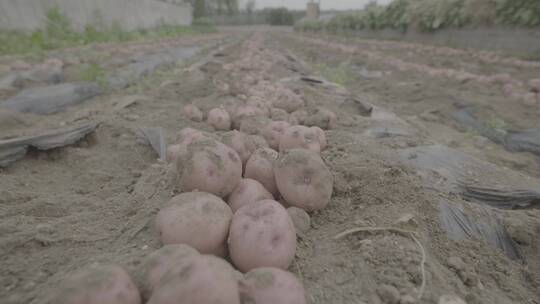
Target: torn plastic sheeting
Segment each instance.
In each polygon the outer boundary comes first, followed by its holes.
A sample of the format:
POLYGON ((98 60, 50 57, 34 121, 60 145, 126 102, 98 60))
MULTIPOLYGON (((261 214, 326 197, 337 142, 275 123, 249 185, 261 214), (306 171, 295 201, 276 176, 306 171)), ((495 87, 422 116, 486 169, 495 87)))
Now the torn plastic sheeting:
POLYGON ((531 129, 520 132, 513 131, 507 132, 500 131, 490 127, 473 116, 473 109, 470 107, 464 107, 453 113, 452 116, 455 120, 496 143, 504 146, 508 150, 512 152, 530 152, 537 155, 540 155, 540 128, 531 129))
POLYGON ((490 211, 486 209, 481 216, 479 213, 474 216, 467 216, 462 209, 450 202, 442 201, 439 204, 439 215, 442 228, 447 232, 448 236, 456 241, 466 239, 476 239, 481 240, 492 246, 501 249, 511 260, 522 260, 524 259, 517 244, 509 235, 504 226, 492 215, 490 211))
POLYGON ((139 129, 147 141, 155 151, 158 155, 161 160, 166 161, 166 147, 165 136, 163 128, 159 127, 144 127, 139 129))
POLYGON ((24 136, 6 140, 0 140, 0 167, 4 167, 25 156, 28 147, 33 147, 40 150, 46 150, 66 146, 74 143, 95 130, 98 124, 96 123, 88 123, 83 125, 51 131, 38 135, 24 136))
POLYGON ((37 114, 50 114, 62 111, 69 106, 81 103, 90 98, 99 95, 101 91, 98 85, 91 83, 67 83, 52 86, 32 88, 24 90, 15 96, 5 101, 0 101, 0 108, 4 108, 21 112, 25 112, 37 114))
MULTIPOLYGON (((434 172, 443 177, 448 191, 460 194, 464 199, 485 204, 503 209, 523 208, 540 205, 540 181, 534 178, 475 158, 469 155, 442 145, 433 145, 411 148, 400 151, 399 158, 407 165, 423 172, 434 172)), ((433 183, 433 177, 429 176, 425 178, 429 183, 433 183)))
POLYGON ((403 120, 393 113, 384 109, 377 107, 373 107, 371 114, 371 124, 364 134, 370 136, 377 138, 383 138, 403 136, 410 136, 412 132, 410 131, 410 127, 408 123, 403 120))

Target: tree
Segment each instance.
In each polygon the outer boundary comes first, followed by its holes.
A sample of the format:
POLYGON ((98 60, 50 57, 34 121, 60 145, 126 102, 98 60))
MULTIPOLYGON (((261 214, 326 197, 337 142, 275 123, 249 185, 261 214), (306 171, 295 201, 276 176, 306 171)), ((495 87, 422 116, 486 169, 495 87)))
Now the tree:
POLYGON ((246 4, 246 12, 250 15, 254 13, 256 5, 256 1, 254 0, 248 0, 246 4))
POLYGON ((206 14, 206 5, 205 0, 195 0, 193 6, 194 4, 194 19, 198 19, 204 17, 206 14))

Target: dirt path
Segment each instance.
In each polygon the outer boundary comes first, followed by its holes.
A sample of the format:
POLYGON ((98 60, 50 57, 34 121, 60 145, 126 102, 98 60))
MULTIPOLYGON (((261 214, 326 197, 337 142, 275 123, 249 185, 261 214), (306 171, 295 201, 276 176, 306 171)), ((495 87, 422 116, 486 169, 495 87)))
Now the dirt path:
MULTIPOLYGON (((488 110, 511 127, 521 129, 539 127, 540 103, 530 107, 517 102, 510 104, 502 95, 500 85, 477 80, 459 81, 453 75, 424 73, 418 66, 460 70, 485 77, 504 72, 524 83, 539 73, 540 68, 507 59, 499 65, 489 61, 504 60, 479 54, 401 44, 364 41, 324 40, 285 31, 263 31, 247 36, 247 31, 228 30, 218 38, 234 44, 221 44, 221 49, 208 49, 191 61, 165 68, 131 87, 102 96, 50 116, 22 116, 27 131, 94 120, 100 123, 96 131, 76 145, 47 152, 32 151, 22 160, 0 171, 0 303, 42 303, 43 297, 70 272, 93 263, 119 263, 133 273, 147 254, 160 247, 153 225, 154 213, 174 194, 172 166, 157 160, 156 153, 140 135, 140 127, 162 127, 168 143, 172 143, 181 129, 187 127, 210 131, 208 124, 186 121, 181 114, 183 105, 193 103, 206 111, 232 98, 241 98, 250 67, 242 73, 231 73, 224 68, 227 64, 241 60, 246 54, 246 43, 255 44, 260 51, 259 64, 266 67, 265 76, 271 82, 281 81, 304 96, 308 111, 322 105, 338 114, 338 127, 327 132, 330 147, 321 154, 335 176, 334 195, 329 207, 312 215, 312 229, 300 238, 296 259, 290 270, 302 279, 307 290, 309 303, 437 303, 442 295, 456 295, 470 303, 539 303, 540 293, 540 211, 532 208, 511 211, 491 208, 467 200, 447 187, 444 172, 424 174, 398 157, 402 151, 437 144, 445 145, 509 170, 538 189, 538 157, 530 153, 512 153, 459 128, 451 118, 455 102, 465 102, 488 110), (477 238, 452 239, 442 223, 441 201, 458 206, 471 218, 479 213, 478 221, 491 220, 504 229, 523 255, 522 260, 512 260, 500 249, 477 238), (391 227, 413 231, 415 236, 390 231, 362 232, 336 240, 335 235, 354 227, 391 227), (317 74, 343 82, 344 87, 323 85, 302 81, 299 77, 317 74), (366 115, 352 96, 376 106, 371 116, 366 115), (115 106, 126 98, 135 98, 137 102, 124 109, 115 106), (404 66, 400 66, 388 59, 400 59, 404 66)), ((14 122, 9 130, 14 132, 21 126, 14 122)), ((204 45, 195 39, 190 45, 204 45)), ((503 185, 508 177, 500 176, 503 185)))

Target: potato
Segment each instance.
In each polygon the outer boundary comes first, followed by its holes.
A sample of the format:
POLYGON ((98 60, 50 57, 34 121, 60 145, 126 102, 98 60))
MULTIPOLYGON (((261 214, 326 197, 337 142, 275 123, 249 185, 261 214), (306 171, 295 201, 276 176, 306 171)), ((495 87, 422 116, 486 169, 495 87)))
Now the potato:
POLYGON ((309 128, 316 132, 319 142, 321 151, 325 149, 327 145, 326 135, 325 131, 320 128, 315 126, 315 127, 309 128))
POLYGON ((244 133, 251 135, 256 135, 261 134, 261 133, 263 129, 270 121, 267 117, 263 116, 251 116, 245 118, 241 120, 239 130, 244 133))
POLYGON ((237 152, 241 160, 242 164, 245 164, 249 158, 251 154, 247 146, 246 142, 248 137, 245 133, 235 130, 222 134, 221 140, 223 143, 237 152))
POLYGON ((264 200, 249 204, 239 208, 233 216, 228 241, 230 256, 234 264, 240 271, 245 272, 260 267, 274 267, 287 269, 294 257, 296 250, 296 235, 293 223, 284 207, 274 200, 264 200))
POLYGON ((292 126, 287 129, 281 138, 279 144, 279 151, 283 152, 287 150, 299 148, 307 149, 315 152, 320 153, 321 149, 319 141, 319 137, 316 131, 307 127, 303 126, 292 126))
POLYGON ((328 204, 332 196, 333 184, 333 176, 320 157, 316 152, 304 149, 293 149, 282 153, 274 164, 274 171, 276 183, 279 191, 288 204, 305 210, 309 212, 322 209, 328 204))
POLYGON ((263 148, 269 148, 269 146, 265 139, 262 136, 258 135, 247 135, 245 139, 245 146, 251 157, 252 154, 257 150, 263 148))
POLYGON ((260 183, 276 198, 280 195, 275 181, 273 166, 274 161, 278 158, 278 154, 276 151, 269 148, 262 148, 255 151, 251 156, 246 164, 244 174, 245 178, 249 178, 257 181, 260 183))
POLYGON ((298 234, 303 234, 307 232, 310 228, 310 217, 306 211, 302 209, 295 207, 288 207, 287 211, 295 227, 298 234))
POLYGON ((186 263, 174 267, 164 275, 147 304, 176 304, 180 303, 215 304, 240 304, 240 299, 238 287, 238 283, 234 269, 225 261, 214 256, 203 255, 191 260, 190 263, 186 263))
POLYGON ((177 144, 173 145, 170 145, 167 149, 166 154, 166 158, 167 162, 174 163, 175 163, 177 159, 181 152, 181 146, 177 144))
POLYGON ((301 97, 289 89, 285 87, 279 87, 275 95, 272 105, 273 107, 282 109, 289 113, 296 111, 304 106, 304 102, 301 97))
POLYGON ((203 121, 203 114, 201 110, 195 106, 191 104, 184 106, 183 110, 184 114, 188 119, 192 121, 199 122, 203 121))
POLYGON ((187 152, 177 161, 178 183, 178 188, 185 192, 197 190, 214 194, 220 197, 224 197, 230 194, 240 181, 242 174, 242 161, 236 152, 229 147, 213 139, 205 139, 194 142, 187 147, 187 152))
POLYGON ((239 129, 241 124, 242 120, 248 117, 259 116, 267 116, 264 111, 257 107, 244 105, 246 106, 240 106, 238 107, 233 119, 233 128, 235 129, 239 129))
POLYGON ((176 139, 176 143, 185 147, 192 143, 192 142, 196 141, 200 139, 207 139, 209 138, 216 139, 216 136, 210 133, 198 130, 191 128, 183 128, 179 133, 176 139))
POLYGON ((268 104, 264 101, 264 99, 258 96, 252 96, 250 97, 249 97, 246 103, 247 106, 252 106, 258 108, 262 110, 265 117, 269 117, 270 115, 270 108, 268 104))
POLYGON ((228 203, 234 213, 242 206, 262 200, 269 199, 273 200, 275 198, 273 196, 262 184, 255 180, 246 178, 247 179, 242 179, 238 185, 229 196, 228 203))
POLYGON ((288 121, 289 119, 289 115, 285 110, 276 108, 272 108, 270 114, 271 112, 271 119, 274 121, 288 121))
POLYGON ((46 302, 50 304, 101 304, 105 303, 112 304, 140 304, 141 300, 139 292, 137 288, 126 271, 119 266, 115 265, 103 265, 101 266, 94 266, 69 276, 53 294, 49 298, 46 302))
POLYGON ((291 113, 290 116, 291 118, 295 118, 298 123, 296 124, 303 124, 308 116, 308 114, 305 110, 301 109, 299 110, 297 110, 291 113))
POLYGON ((336 128, 337 119, 336 115, 331 111, 327 109, 323 108, 318 108, 315 114, 308 116, 305 120, 303 124, 310 127, 317 126, 325 130, 332 129, 336 128))
POLYGON ((302 284, 292 273, 278 268, 265 267, 254 269, 244 275, 244 279, 240 283, 240 293, 243 303, 272 304, 276 303, 283 304, 306 304, 305 290, 302 284))
POLYGON ((270 147, 275 150, 279 150, 279 145, 282 137, 290 126, 289 122, 283 121, 274 121, 276 122, 271 122, 267 125, 266 125, 262 131, 263 136, 268 143, 270 147))
POLYGON ((228 231, 232 218, 232 212, 229 206, 220 198, 210 193, 198 192, 189 192, 178 195, 172 198, 167 205, 158 212, 156 219, 156 227, 159 234, 160 241, 165 245, 170 244, 186 244, 205 254, 217 254, 222 253, 222 247, 226 242, 228 231))
POLYGON ((208 114, 208 116, 207 123, 212 126, 215 130, 226 131, 231 129, 231 120, 229 114, 226 110, 219 108, 215 108, 211 110, 210 110, 208 114))
POLYGON ((171 245, 166 245, 150 254, 143 262, 142 267, 143 288, 141 290, 144 299, 148 299, 163 277, 170 269, 181 264, 190 263, 192 259, 197 257, 201 254, 195 249, 185 244, 169 244, 171 245))

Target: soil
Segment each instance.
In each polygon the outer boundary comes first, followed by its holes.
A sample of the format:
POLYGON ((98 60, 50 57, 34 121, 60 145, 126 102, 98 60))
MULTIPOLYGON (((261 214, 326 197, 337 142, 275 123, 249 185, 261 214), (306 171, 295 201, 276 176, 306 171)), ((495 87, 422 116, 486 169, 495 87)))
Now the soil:
MULTIPOLYGON (((143 258, 160 246, 154 226, 155 213, 176 193, 174 166, 158 160, 155 152, 141 136, 140 127, 163 127, 170 145, 184 126, 212 132, 208 124, 188 121, 182 117, 182 106, 192 102, 205 112, 235 97, 229 93, 240 75, 232 75, 222 67, 245 57, 247 40, 263 51, 256 64, 268 66, 267 77, 274 82, 287 78, 320 73, 321 65, 346 69, 347 78, 340 90, 333 90, 294 80, 291 85, 305 96, 308 112, 322 105, 338 114, 337 128, 327 131, 328 147, 321 155, 334 176, 334 196, 326 209, 311 214, 311 229, 299 236, 298 249, 291 270, 303 281, 310 303, 438 303, 442 296, 458 296, 470 304, 540 303, 540 210, 532 208, 517 210, 494 210, 525 256, 525 262, 511 260, 501 251, 479 240, 471 239, 457 241, 450 239, 440 225, 438 203, 442 200, 449 200, 471 208, 483 207, 463 200, 435 182, 428 184, 415 170, 399 162, 394 152, 406 148, 441 143, 500 166, 521 172, 540 186, 536 177, 540 177, 538 157, 529 153, 510 153, 494 143, 482 141, 457 126, 450 117, 454 102, 465 102, 479 107, 486 116, 495 115, 513 129, 539 127, 540 102, 533 106, 511 101, 503 96, 500 85, 471 80, 464 82, 445 75, 431 75, 417 70, 418 66, 459 70, 482 76, 505 73, 523 83, 540 75, 540 66, 504 57, 484 56, 484 52, 466 51, 391 42, 311 36, 280 29, 257 31, 228 29, 215 36, 203 36, 177 42, 182 45, 208 47, 191 61, 162 69, 133 86, 98 97, 61 113, 45 116, 2 114, 2 138, 87 121, 100 122, 96 131, 75 145, 46 152, 31 150, 24 159, 0 171, 0 303, 42 303, 68 274, 91 264, 120 264, 135 277, 143 258), (354 102, 341 98, 344 89, 377 107, 396 114, 392 121, 407 128, 405 136, 375 137, 368 132, 376 123, 375 117, 365 117, 354 102), (391 227, 395 229, 360 232, 336 239, 336 235, 355 227, 391 227), (138 101, 129 107, 118 109, 116 103, 133 96, 138 101), (224 41, 218 51, 207 46, 218 40, 224 41), (396 228, 414 231, 414 235, 399 232, 396 228), (397 66, 393 58, 410 65, 397 66)), ((122 50, 120 45, 106 45, 103 49, 122 50)), ((72 57, 84 57, 79 52, 66 50, 72 57)), ((123 57, 111 51, 111 59, 123 57)))

